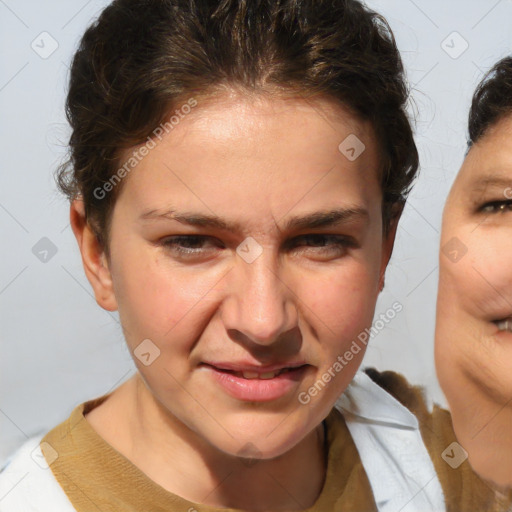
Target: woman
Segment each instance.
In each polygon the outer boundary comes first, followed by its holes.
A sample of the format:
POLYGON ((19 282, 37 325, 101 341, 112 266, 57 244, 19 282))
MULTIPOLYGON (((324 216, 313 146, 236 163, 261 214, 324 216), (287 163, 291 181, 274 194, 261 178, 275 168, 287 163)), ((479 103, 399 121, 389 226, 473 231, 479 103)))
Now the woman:
MULTIPOLYGON (((355 0, 167 1, 115 0, 86 32, 72 64, 67 110, 72 129, 70 168, 63 167, 58 182, 71 201, 71 223, 96 300, 106 311, 118 310, 125 338, 139 372, 113 392, 78 406, 67 420, 42 437, 28 441, 0 478, 3 510, 51 510, 196 511, 244 510, 255 511, 426 511, 457 510, 474 495, 490 510, 495 497, 481 492, 466 467, 447 472, 440 453, 453 439, 448 416, 438 410, 430 416, 419 392, 394 373, 357 373, 392 249, 398 220, 419 162, 405 108, 407 94, 400 57, 386 22, 355 0)), ((400 303, 389 307, 397 315, 400 303)))
POLYGON ((469 149, 448 197, 443 216, 436 335, 436 366, 440 382, 449 402, 457 438, 468 454, 471 465, 483 478, 504 490, 512 488, 512 380, 510 368, 512 361, 512 267, 510 263, 512 250, 512 58, 508 57, 497 63, 478 86, 473 98, 469 119, 469 149))

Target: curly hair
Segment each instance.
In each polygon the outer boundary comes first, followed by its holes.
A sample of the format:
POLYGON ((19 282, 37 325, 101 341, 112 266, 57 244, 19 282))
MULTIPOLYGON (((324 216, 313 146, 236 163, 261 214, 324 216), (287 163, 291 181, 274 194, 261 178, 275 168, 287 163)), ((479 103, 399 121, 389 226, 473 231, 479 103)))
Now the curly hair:
POLYGON ((257 94, 290 95, 303 98, 318 97, 334 100, 362 119, 372 123, 381 151, 381 184, 383 196, 383 229, 387 230, 397 203, 402 207, 418 170, 418 154, 406 109, 409 95, 402 62, 391 29, 383 18, 356 0, 115 0, 103 10, 98 19, 85 31, 72 62, 66 106, 66 114, 72 130, 69 142, 69 158, 56 171, 57 186, 70 200, 81 197, 84 202, 86 217, 108 256, 109 227, 112 211, 122 183, 105 196, 93 192, 110 181, 120 166, 120 153, 145 141, 174 109, 192 97, 213 96, 231 88, 257 94))
POLYGON ((484 77, 478 86, 473 96, 469 116, 468 129, 469 133, 468 146, 470 147, 486 134, 489 129, 496 124, 506 115, 512 113, 512 57, 506 57, 496 63, 493 67, 484 77))

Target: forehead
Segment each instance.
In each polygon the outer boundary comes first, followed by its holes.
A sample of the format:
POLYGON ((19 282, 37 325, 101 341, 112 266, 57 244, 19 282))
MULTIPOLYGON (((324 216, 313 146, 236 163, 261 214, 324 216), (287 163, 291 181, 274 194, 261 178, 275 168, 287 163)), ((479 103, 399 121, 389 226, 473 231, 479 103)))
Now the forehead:
POLYGON ((301 201, 320 201, 323 197, 328 201, 347 193, 347 202, 356 207, 357 199, 375 198, 380 192, 379 180, 380 156, 372 125, 368 122, 360 120, 340 105, 327 100, 316 100, 269 98, 252 98, 231 95, 203 102, 199 97, 197 107, 189 114, 182 116, 178 124, 158 142, 156 147, 140 162, 130 175, 120 196, 126 195, 143 208, 163 208, 168 196, 189 197, 188 201, 215 209, 229 200, 233 207, 253 202, 255 211, 263 198, 271 207, 301 201))
POLYGON ((200 144, 211 151, 216 146, 223 155, 239 153, 256 154, 264 152, 287 153, 290 160, 296 155, 307 152, 310 159, 326 150, 331 157, 339 155, 340 136, 354 135, 371 147, 375 138, 373 128, 369 121, 363 121, 340 103, 328 98, 276 97, 239 93, 233 91, 218 96, 210 96, 197 99, 198 105, 191 113, 184 116, 170 134, 164 135, 164 146, 180 146, 183 150, 188 145, 200 144), (266 142, 264 147, 257 145, 261 141, 266 142), (291 152, 287 144, 294 144, 291 152), (311 154, 311 147, 318 149, 311 154))
POLYGON ((370 123, 364 122, 347 107, 332 98, 321 96, 307 98, 300 96, 286 96, 230 91, 219 95, 202 96, 198 98, 198 107, 187 118, 195 124, 196 129, 200 126, 222 126, 227 129, 218 133, 222 136, 232 136, 236 134, 236 126, 245 125, 249 122, 257 128, 264 124, 266 128, 270 124, 278 124, 290 117, 302 116, 304 121, 296 128, 310 123, 323 121, 327 127, 336 130, 342 125, 362 133, 370 127, 370 123))
POLYGON ((452 192, 457 193, 469 188, 474 192, 484 192, 491 188, 509 187, 512 180, 512 116, 506 116, 491 127, 481 139, 471 147, 464 161, 453 187, 452 192))

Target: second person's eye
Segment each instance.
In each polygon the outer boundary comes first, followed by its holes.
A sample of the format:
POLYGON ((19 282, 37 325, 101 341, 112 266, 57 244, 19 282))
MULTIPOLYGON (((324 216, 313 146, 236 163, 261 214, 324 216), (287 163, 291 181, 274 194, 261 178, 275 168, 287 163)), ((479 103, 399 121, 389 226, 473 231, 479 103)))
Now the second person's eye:
POLYGON ((512 211, 512 200, 506 200, 504 201, 495 201, 489 202, 480 207, 480 211, 484 213, 490 214, 499 213, 503 213, 512 211))

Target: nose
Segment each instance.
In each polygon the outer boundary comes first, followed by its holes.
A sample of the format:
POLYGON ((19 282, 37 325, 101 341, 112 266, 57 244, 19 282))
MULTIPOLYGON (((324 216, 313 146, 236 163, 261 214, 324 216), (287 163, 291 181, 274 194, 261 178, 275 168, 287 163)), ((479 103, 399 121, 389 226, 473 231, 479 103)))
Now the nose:
POLYGON ((230 278, 227 284, 229 292, 223 303, 222 318, 226 329, 237 331, 250 341, 258 345, 267 346, 272 344, 281 338, 283 334, 297 327, 298 314, 296 304, 296 297, 289 283, 284 282, 283 276, 279 275, 279 269, 277 264, 273 263, 271 255, 265 256, 265 250, 262 255, 250 264, 238 258, 235 269, 229 273, 230 278))

